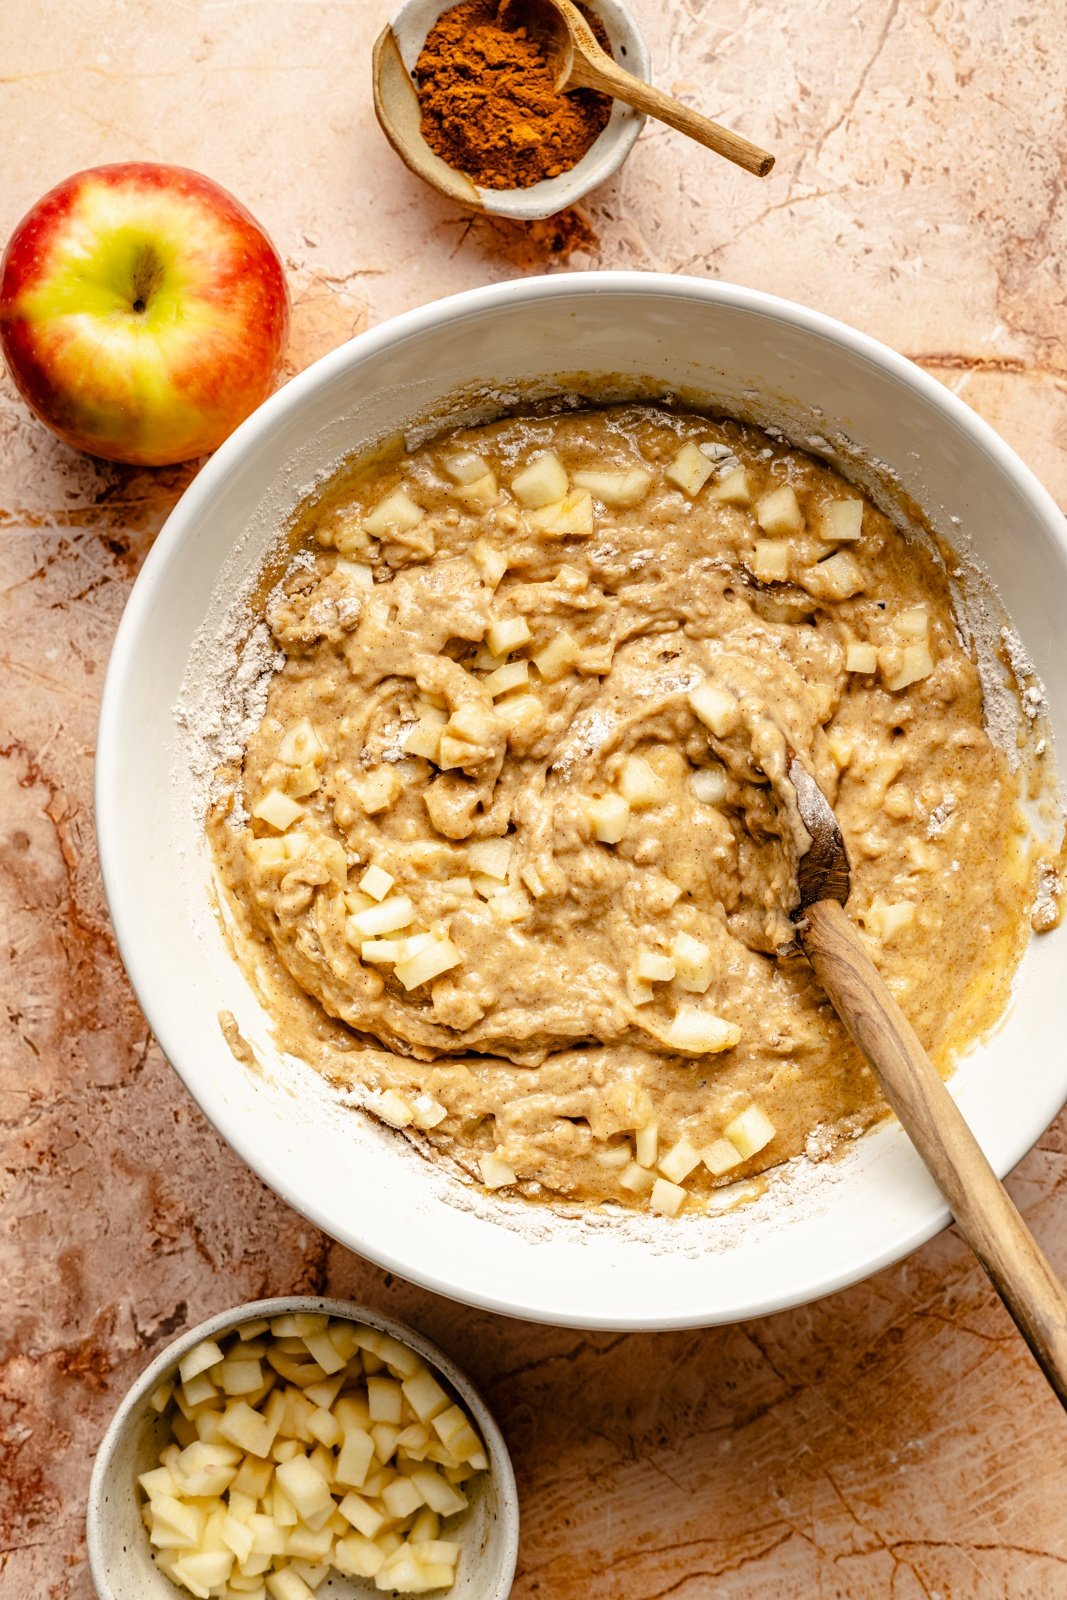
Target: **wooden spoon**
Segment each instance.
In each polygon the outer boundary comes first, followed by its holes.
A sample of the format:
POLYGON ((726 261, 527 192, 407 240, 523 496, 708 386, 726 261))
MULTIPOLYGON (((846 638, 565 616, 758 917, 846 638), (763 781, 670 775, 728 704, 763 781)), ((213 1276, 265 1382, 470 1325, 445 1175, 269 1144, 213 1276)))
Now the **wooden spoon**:
POLYGON ((603 92, 675 128, 755 175, 766 176, 774 166, 774 156, 621 68, 600 46, 587 20, 570 0, 506 0, 507 25, 524 26, 544 41, 549 63, 556 71, 556 90, 587 88, 603 92))
POLYGON ((844 909, 850 885, 848 856, 837 820, 820 787, 795 756, 788 771, 812 846, 799 862, 800 909, 794 914, 799 942, 848 1031, 867 1058, 886 1097, 948 1203, 961 1229, 1062 1404, 1067 1408, 1067 1295, 993 1170, 919 1040, 883 982, 844 909))

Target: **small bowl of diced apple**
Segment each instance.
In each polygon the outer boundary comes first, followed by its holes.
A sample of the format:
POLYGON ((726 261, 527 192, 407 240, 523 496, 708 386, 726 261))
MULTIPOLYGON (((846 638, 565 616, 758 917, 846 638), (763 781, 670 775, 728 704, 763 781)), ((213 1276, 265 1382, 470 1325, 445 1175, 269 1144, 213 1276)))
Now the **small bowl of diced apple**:
POLYGON ((309 1600, 316 1594, 335 1600, 375 1593, 450 1595, 451 1600, 507 1600, 518 1551, 518 1503, 508 1450, 488 1409, 465 1375, 424 1337, 361 1306, 310 1296, 259 1301, 218 1315, 186 1333, 163 1351, 128 1392, 101 1443, 91 1481, 87 1521, 90 1568, 99 1600, 309 1600))

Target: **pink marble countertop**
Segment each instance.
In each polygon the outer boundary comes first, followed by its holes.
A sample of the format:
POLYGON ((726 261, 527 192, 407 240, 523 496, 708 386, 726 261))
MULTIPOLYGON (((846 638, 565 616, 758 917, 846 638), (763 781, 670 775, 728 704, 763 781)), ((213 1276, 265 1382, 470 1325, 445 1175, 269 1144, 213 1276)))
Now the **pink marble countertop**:
MULTIPOLYGON (((0 657, 4 681, 0 758, 4 1028, 0 1057, 3 1326, 0 1353, 0 1594, 13 1600, 82 1600, 91 1594, 82 1530, 92 1452, 119 1395, 170 1334, 216 1309, 257 1295, 303 1289, 357 1296, 421 1325, 482 1383, 514 1451, 523 1507, 519 1600, 712 1600, 772 1595, 778 1600, 1048 1600, 1067 1595, 1067 1500, 1063 1492, 1064 1420, 965 1246, 949 1231, 895 1269, 813 1306, 733 1328, 645 1338, 547 1330, 465 1310, 381 1273, 315 1232, 247 1171, 198 1114, 145 1028, 116 956, 94 858, 91 792, 96 709, 110 640, 143 554, 193 469, 153 473, 102 465, 62 448, 27 415, 6 378, 0 384, 0 657)), ((620 267, 714 275, 776 292, 844 317, 914 358, 981 412, 1067 503, 1067 345, 1063 8, 1006 0, 859 0, 798 6, 633 0, 661 83, 778 152, 776 171, 762 184, 650 124, 623 172, 575 214, 529 228, 470 219, 422 188, 385 146, 370 109, 369 49, 389 0, 5 0, 0 9, 0 239, 44 189, 79 167, 136 157, 199 167, 236 191, 270 228, 287 262, 296 305, 290 371, 392 313, 460 288, 534 271, 620 267)), ((1067 1124, 1060 1120, 1017 1169, 1009 1186, 1054 1264, 1067 1273, 1067 1124)))

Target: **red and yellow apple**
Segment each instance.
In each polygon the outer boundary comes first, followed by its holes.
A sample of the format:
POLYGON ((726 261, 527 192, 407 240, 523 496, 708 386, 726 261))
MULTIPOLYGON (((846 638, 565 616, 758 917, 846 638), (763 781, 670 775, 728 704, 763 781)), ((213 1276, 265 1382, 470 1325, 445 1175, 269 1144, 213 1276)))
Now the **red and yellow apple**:
POLYGON ((154 467, 191 459, 212 451, 271 392, 282 360, 289 328, 289 297, 281 262, 266 232, 236 199, 213 181, 183 167, 128 162, 77 172, 43 197, 17 226, 0 261, 0 345, 17 388, 38 417, 67 443, 94 455, 154 467))

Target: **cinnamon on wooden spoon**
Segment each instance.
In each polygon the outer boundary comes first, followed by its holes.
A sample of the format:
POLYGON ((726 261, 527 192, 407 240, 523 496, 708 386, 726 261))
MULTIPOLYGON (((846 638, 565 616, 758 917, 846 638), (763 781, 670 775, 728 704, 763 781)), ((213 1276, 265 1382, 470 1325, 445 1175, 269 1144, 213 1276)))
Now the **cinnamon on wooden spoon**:
POLYGON ((836 817, 815 779, 794 755, 788 769, 802 820, 813 842, 798 864, 800 908, 794 915, 799 942, 845 1026, 866 1057, 888 1101, 948 1203, 961 1230, 1015 1322, 1061 1403, 1067 1408, 1067 1294, 996 1175, 916 1035, 889 992, 844 909, 850 885, 848 856, 836 817))
POLYGON ((571 0, 506 0, 504 9, 510 26, 524 26, 544 41, 549 63, 555 70, 557 91, 586 88, 603 92, 667 124, 757 176, 767 176, 776 158, 740 135, 720 125, 620 67, 599 44, 588 22, 571 0))

